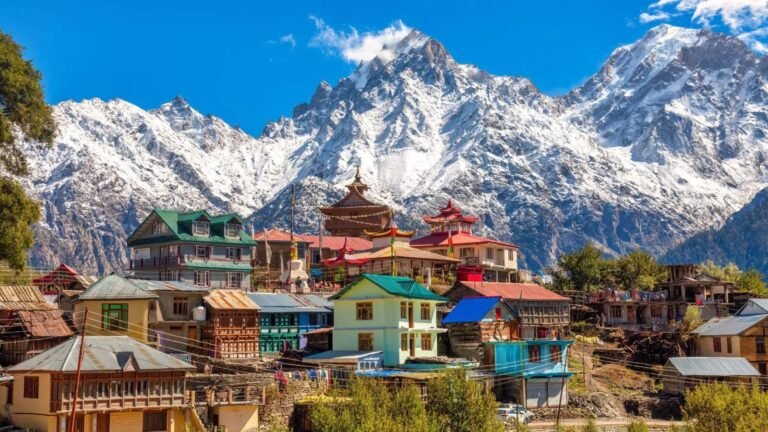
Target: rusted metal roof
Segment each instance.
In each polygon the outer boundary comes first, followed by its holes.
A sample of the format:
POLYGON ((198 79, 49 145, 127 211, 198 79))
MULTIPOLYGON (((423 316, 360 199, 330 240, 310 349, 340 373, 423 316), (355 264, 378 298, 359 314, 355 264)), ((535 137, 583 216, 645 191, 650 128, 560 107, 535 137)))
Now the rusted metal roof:
POLYGON ((124 278, 114 274, 111 274, 101 279, 96 283, 91 286, 78 296, 78 300, 102 300, 123 299, 127 300, 142 299, 156 299, 158 296, 152 293, 133 281, 124 278))
POLYGON ((245 292, 238 290, 229 290, 223 289, 221 290, 215 290, 203 299, 211 308, 216 309, 249 310, 260 310, 260 307, 252 300, 248 296, 245 292))
POLYGON ((135 280, 134 283, 138 284, 153 292, 160 291, 198 292, 206 292, 211 291, 211 288, 192 285, 187 283, 176 281, 156 281, 152 280, 142 281, 135 280))
POLYGON ((36 310, 56 310, 55 306, 47 302, 38 288, 34 286, 0 286, 0 310, 12 310, 16 311, 25 310, 31 311, 36 310))
POLYGON ((50 311, 17 311, 21 324, 29 335, 35 337, 65 337, 72 336, 74 333, 66 323, 62 317, 63 311, 59 310, 54 310, 50 311))

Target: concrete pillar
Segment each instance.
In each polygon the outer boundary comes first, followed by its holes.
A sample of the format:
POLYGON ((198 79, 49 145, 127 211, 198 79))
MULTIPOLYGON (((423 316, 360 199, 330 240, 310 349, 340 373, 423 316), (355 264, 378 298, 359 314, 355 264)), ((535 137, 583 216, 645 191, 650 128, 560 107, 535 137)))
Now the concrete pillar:
POLYGON ((96 413, 92 413, 90 414, 91 420, 91 430, 92 432, 96 432, 98 429, 98 423, 97 425, 98 419, 98 414, 96 413))
POLYGON ((67 420, 67 416, 65 415, 60 415, 58 419, 58 431, 61 432, 66 432, 67 420))

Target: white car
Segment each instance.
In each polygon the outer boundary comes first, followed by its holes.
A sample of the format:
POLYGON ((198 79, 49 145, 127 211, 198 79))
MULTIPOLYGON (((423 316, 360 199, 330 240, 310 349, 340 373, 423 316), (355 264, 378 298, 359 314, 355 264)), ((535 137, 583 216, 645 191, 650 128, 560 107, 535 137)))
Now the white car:
POLYGON ((497 417, 504 422, 512 419, 523 424, 528 424, 534 416, 534 414, 527 410, 522 406, 517 404, 502 404, 497 409, 497 417))

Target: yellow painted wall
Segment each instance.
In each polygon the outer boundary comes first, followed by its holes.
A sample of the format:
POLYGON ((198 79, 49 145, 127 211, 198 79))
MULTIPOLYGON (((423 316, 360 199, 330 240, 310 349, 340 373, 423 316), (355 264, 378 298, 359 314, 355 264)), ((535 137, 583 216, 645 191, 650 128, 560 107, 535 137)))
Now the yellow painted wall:
MULTIPOLYGON (((148 320, 149 302, 152 300, 131 300, 127 301, 119 300, 91 300, 75 303, 75 313, 83 313, 86 307, 89 309, 89 316, 85 334, 90 335, 108 336, 123 335, 148 343, 148 320), (107 303, 124 303, 128 304, 128 319, 129 323, 125 331, 113 330, 102 330, 101 325, 101 318, 102 304, 107 303)), ((82 318, 77 321, 81 322, 82 318)), ((75 315, 79 317, 83 315, 75 315)))
POLYGON ((741 357, 741 348, 740 344, 741 340, 739 336, 720 336, 721 344, 721 352, 714 352, 714 342, 713 344, 714 337, 708 336, 699 337, 698 347, 699 345, 699 352, 701 356, 710 357, 741 357), (727 339, 730 337, 732 344, 732 352, 728 354, 727 347, 727 339))
POLYGON ((227 432, 256 432, 259 428, 258 405, 222 405, 214 408, 214 413, 219 415, 219 426, 225 426, 227 432))
POLYGON ((57 416, 44 414, 13 414, 11 418, 12 423, 19 428, 40 431, 57 431, 57 416))
POLYGON ((124 412, 110 412, 110 431, 131 432, 142 432, 143 426, 143 411, 126 411, 124 412))

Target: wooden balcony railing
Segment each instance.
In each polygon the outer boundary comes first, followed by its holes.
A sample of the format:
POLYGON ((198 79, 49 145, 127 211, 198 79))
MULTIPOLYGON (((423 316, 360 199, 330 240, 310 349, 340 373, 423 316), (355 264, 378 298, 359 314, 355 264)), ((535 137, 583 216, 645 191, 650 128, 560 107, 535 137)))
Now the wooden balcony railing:
POLYGON ((165 257, 156 257, 137 259, 131 260, 129 266, 129 270, 137 270, 180 265, 184 264, 185 260, 183 256, 167 256, 165 257))

